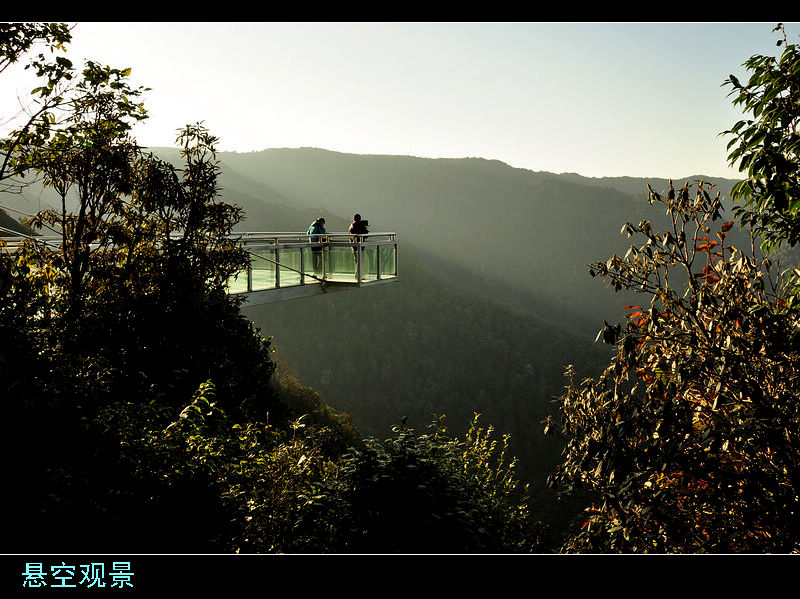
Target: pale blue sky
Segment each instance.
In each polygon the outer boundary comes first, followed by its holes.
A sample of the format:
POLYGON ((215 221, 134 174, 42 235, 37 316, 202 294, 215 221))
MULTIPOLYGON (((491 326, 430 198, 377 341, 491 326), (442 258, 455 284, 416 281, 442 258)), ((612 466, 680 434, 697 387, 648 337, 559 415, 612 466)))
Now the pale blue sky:
MULTIPOLYGON (((176 128, 201 119, 220 140, 221 150, 251 151, 267 148, 313 146, 347 153, 453 157, 475 156, 499 160, 520 168, 596 176, 682 177, 692 175, 737 176, 726 164, 725 138, 718 135, 740 118, 721 84, 731 72, 743 77, 742 63, 754 53, 776 54, 774 22, 750 23, 370 23, 215 23, 81 22, 73 29, 72 59, 90 58, 115 67, 133 67, 132 81, 153 88, 144 98, 151 117, 135 131, 140 144, 151 146, 173 145, 176 128)), ((786 27, 792 41, 799 41, 800 25, 791 22, 786 27)), ((1 79, 7 93, 14 84, 7 78, 1 79)))

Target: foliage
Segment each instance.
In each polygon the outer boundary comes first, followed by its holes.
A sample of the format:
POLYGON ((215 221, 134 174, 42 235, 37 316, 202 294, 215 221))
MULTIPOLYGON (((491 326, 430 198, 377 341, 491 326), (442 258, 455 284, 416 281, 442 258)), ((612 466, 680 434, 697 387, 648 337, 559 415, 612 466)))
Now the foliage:
MULTIPOLYGON (((45 79, 44 84, 31 91, 34 100, 30 106, 24 106, 19 114, 8 118, 7 123, 24 114, 24 121, 19 129, 8 138, 0 141, 0 182, 4 183, 1 190, 6 191, 14 189, 14 185, 9 185, 7 180, 24 175, 29 166, 18 161, 15 153, 33 140, 42 138, 51 124, 56 122, 54 111, 63 105, 73 77, 73 67, 71 61, 61 55, 52 60, 40 53, 25 65, 25 69, 33 67, 39 77, 45 79)), ((0 74, 19 61, 38 44, 44 44, 52 53, 58 50, 64 50, 71 39, 70 27, 62 23, 1 23, 0 28, 0 74)))
POLYGON ((740 170, 747 172, 747 177, 733 187, 731 195, 742 203, 737 212, 742 225, 752 225, 755 234, 763 237, 764 248, 769 250, 784 240, 793 247, 800 239, 800 134, 797 129, 800 118, 800 47, 787 41, 783 27, 779 24, 773 31, 782 30, 784 38, 776 43, 784 48, 780 57, 754 55, 743 64, 752 74, 744 85, 733 74, 724 83, 732 87, 733 103, 743 108, 750 118, 739 121, 725 133, 734 136, 728 144, 730 164, 738 163, 740 170))
POLYGON ((734 104, 753 114, 724 133, 731 135, 729 160, 747 172, 747 178, 732 187, 731 196, 741 204, 733 209, 742 227, 750 230, 749 250, 729 243, 735 220, 722 222, 722 203, 701 180, 693 197, 688 184, 676 192, 671 182, 665 198, 648 187, 650 203, 664 207, 672 225, 658 233, 648 219, 635 226, 627 222, 622 231, 643 241, 625 254, 590 266, 590 275, 604 278, 616 290, 633 290, 650 297, 649 305, 629 306, 626 324, 606 325, 597 336, 617 348, 615 357, 600 378, 578 381, 570 368, 566 393, 561 397, 562 429, 569 441, 551 483, 564 494, 587 493, 590 505, 565 540, 563 551, 704 552, 797 552, 800 548, 798 509, 800 412, 797 405, 799 355, 797 281, 800 269, 777 272, 770 259, 755 257, 756 238, 766 252, 774 250, 784 241, 793 246, 798 240, 798 97, 797 77, 800 58, 796 45, 788 44, 784 33, 781 58, 754 56, 744 64, 753 74, 745 85, 732 75, 725 83, 733 86, 734 104))
POLYGON ((301 384, 291 366, 276 353, 272 353, 271 358, 275 366, 275 372, 272 385, 274 393, 288 408, 292 419, 302 418, 308 426, 317 430, 317 440, 324 455, 329 457, 340 456, 350 447, 359 446, 362 442, 360 434, 353 424, 349 414, 333 408, 322 400, 319 393, 311 387, 301 384))
POLYGON ((30 386, 37 384, 36 372, 42 368, 43 337, 37 329, 41 314, 47 305, 47 289, 41 278, 32 276, 35 266, 23 258, 14 256, 4 250, 5 243, 0 237, 0 337, 3 346, 0 355, 0 381, 7 383, 3 388, 5 400, 13 405, 21 401, 24 396, 31 392, 30 386))
MULTIPOLYGON (((163 501, 159 524, 187 508, 178 501, 181 494, 208 498, 199 505, 214 506, 207 490, 197 491, 202 479, 179 477, 171 484, 141 475, 128 454, 119 451, 125 440, 107 423, 145 412, 158 424, 172 419, 204 380, 213 378, 221 404, 238 418, 281 423, 290 411, 269 385, 273 372, 269 343, 238 310, 238 302, 225 292, 228 278, 246 265, 247 256, 227 236, 242 214, 238 208, 218 201, 214 139, 201 124, 186 127, 179 135, 185 166, 181 171, 142 152, 129 135, 132 124, 147 115, 138 99, 143 90, 128 85, 129 69, 111 69, 90 61, 79 76, 69 71, 70 86, 51 80, 33 95, 59 89, 58 114, 41 112, 6 142, 7 177, 36 174, 61 197, 61 210, 42 210, 29 223, 37 228, 51 229, 61 237, 59 245, 31 237, 19 251, 0 257, 0 328, 5 336, 0 358, 10 428, 5 456, 22 455, 27 459, 7 464, 11 477, 20 482, 17 493, 7 498, 9 510, 31 516, 10 526, 6 539, 11 544, 46 539, 51 546, 79 536, 88 546, 106 546, 125 530, 133 546, 144 529, 166 542, 172 525, 156 531, 144 523, 154 510, 148 497, 163 501)), ((182 549, 195 545, 199 532, 186 528, 173 545, 182 549)))
MULTIPOLYGON (((188 127, 180 135, 188 165, 179 178, 171 166, 137 152, 126 140, 115 137, 119 129, 109 125, 110 140, 98 140, 88 148, 77 148, 74 170, 62 152, 53 150, 46 179, 63 193, 62 211, 43 210, 30 222, 37 227, 59 227, 62 243, 56 247, 31 239, 19 256, 36 263, 36 273, 48 286, 50 330, 55 348, 62 348, 73 363, 64 367, 70 370, 77 361, 102 369, 113 363, 126 372, 141 374, 120 382, 124 389, 110 391, 127 395, 144 392, 177 398, 190 396, 200 380, 225 372, 226 390, 240 394, 235 401, 247 408, 260 395, 273 370, 268 356, 269 345, 239 313, 236 301, 225 293, 228 278, 246 265, 247 256, 227 237, 240 216, 239 208, 215 201, 213 150, 213 138, 200 126, 188 127), (70 211, 65 197, 74 185, 77 209, 70 211)), ((36 150, 50 155, 51 146, 36 150)), ((55 144, 59 148, 64 140, 60 134, 55 144)), ((252 408, 263 415, 265 406, 252 408)))
POLYGON ((465 441, 449 438, 440 419, 433 434, 418 436, 409 428, 396 426, 394 437, 382 443, 372 439, 342 455, 328 455, 325 449, 330 431, 325 427, 310 427, 301 416, 284 431, 268 424, 236 423, 216 405, 213 383, 202 384, 192 400, 171 423, 161 428, 142 423, 157 422, 150 407, 137 406, 126 419, 116 418, 112 426, 119 431, 125 455, 141 478, 160 478, 179 493, 189 481, 207 481, 199 488, 214 488, 199 510, 197 500, 183 510, 187 518, 206 514, 207 532, 216 534, 212 546, 215 550, 249 553, 272 552, 411 552, 520 552, 540 549, 544 528, 531 517, 514 472, 514 461, 506 461, 506 438, 500 451, 490 437, 493 430, 476 427, 477 416, 465 441), (216 523, 207 514, 225 513, 216 523))
POLYGON ((0 28, 0 74, 30 51, 35 44, 42 41, 54 49, 63 49, 65 44, 71 40, 71 35, 68 27, 62 23, 1 23, 0 28))
POLYGON ((121 420, 118 412, 113 419, 116 428, 125 430, 120 435, 125 460, 141 480, 164 480, 166 494, 184 495, 188 484, 208 490, 205 499, 196 497, 184 509, 193 527, 201 529, 206 544, 215 551, 252 552, 283 552, 321 549, 325 547, 326 529, 317 506, 320 495, 316 488, 335 472, 335 462, 322 454, 315 442, 317 430, 303 435, 304 424, 302 416, 283 430, 263 422, 237 422, 217 405, 215 386, 209 381, 200 386, 189 404, 171 422, 155 416, 152 406, 135 406, 121 420), (208 518, 209 514, 223 514, 219 519, 208 518))
POLYGON ((369 438, 362 449, 354 449, 345 458, 343 469, 348 488, 343 498, 348 506, 346 544, 338 549, 353 552, 376 551, 387 553, 527 552, 541 550, 544 540, 544 528, 530 516, 527 504, 527 485, 522 486, 515 475, 516 460, 507 460, 508 437, 504 436, 500 448, 491 437, 494 428, 478 428, 476 413, 464 441, 448 436, 442 417, 433 423, 430 434, 418 435, 404 424, 393 428, 394 436, 382 442, 369 438))
POLYGON ((626 325, 606 325, 599 336, 616 347, 616 355, 601 377, 576 381, 568 370, 569 382, 561 403, 563 431, 569 440, 562 461, 551 481, 564 494, 583 488, 594 500, 562 549, 569 551, 696 552, 784 552, 800 550, 798 503, 800 455, 796 442, 800 431, 798 371, 800 364, 797 302, 781 276, 770 276, 770 264, 725 243, 734 221, 715 224, 721 217, 721 203, 700 182, 693 198, 688 185, 677 191, 671 186, 666 198, 650 190, 650 202, 664 207, 671 218, 672 228, 657 233, 646 219, 637 226, 627 222, 622 231, 641 240, 641 245, 632 245, 627 255, 592 265, 590 273, 606 279, 615 289, 633 289, 650 297, 649 305, 629 306, 626 325))

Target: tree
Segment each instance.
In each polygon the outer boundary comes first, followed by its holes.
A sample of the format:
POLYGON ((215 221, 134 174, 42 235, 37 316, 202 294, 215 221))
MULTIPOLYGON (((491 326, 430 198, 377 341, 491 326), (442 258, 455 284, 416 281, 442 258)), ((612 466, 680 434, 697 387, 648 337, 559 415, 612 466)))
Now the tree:
MULTIPOLYGON (((19 114, 4 117, 4 125, 22 118, 23 123, 9 138, 0 140, 0 182, 4 183, 0 191, 10 192, 20 184, 18 178, 24 176, 29 166, 16 160, 16 152, 19 147, 46 135, 48 128, 56 122, 54 111, 61 106, 70 88, 73 77, 73 65, 67 58, 60 56, 51 61, 41 52, 37 57, 31 59, 24 69, 35 68, 38 77, 46 79, 42 85, 32 91, 33 100, 30 105, 22 106, 19 114)), ((16 64, 38 44, 44 44, 49 51, 64 50, 71 39, 71 29, 64 23, 1 23, 0 28, 0 75, 12 65, 16 64)))
POLYGON ((649 304, 629 307, 626 325, 607 325, 600 334, 605 342, 616 345, 617 354, 600 378, 574 381, 571 372, 561 407, 563 430, 568 439, 563 460, 551 481, 560 491, 587 490, 593 501, 563 547, 569 551, 693 552, 800 551, 800 446, 800 386, 797 374, 800 370, 800 314, 778 278, 769 277, 770 264, 725 243, 733 221, 714 226, 721 214, 720 198, 711 199, 701 181, 693 198, 687 185, 664 198, 650 189, 650 202, 663 206, 672 218, 672 229, 656 233, 645 220, 637 226, 627 223, 622 230, 645 243, 632 246, 627 255, 592 265, 590 273, 607 279, 615 288, 636 290, 651 297, 649 304))
MULTIPOLYGON (((143 152, 129 135, 133 124, 147 116, 139 97, 145 90, 128 84, 129 69, 112 69, 90 61, 79 74, 62 62, 64 79, 51 79, 56 71, 43 69, 47 83, 33 92, 48 97, 57 89, 60 96, 4 141, 6 176, 37 175, 60 195, 62 207, 38 212, 29 224, 59 233, 59 245, 31 237, 15 254, 3 253, 0 262, 0 327, 5 335, 0 354, 9 430, 4 437, 7 475, 20 483, 7 511, 23 516, 9 527, 6 542, 23 543, 34 538, 52 543, 80 535, 88 543, 111 543, 113 530, 141 531, 150 495, 186 513, 178 498, 194 493, 196 510, 219 513, 220 500, 202 477, 185 479, 181 485, 167 485, 137 466, 147 456, 121 450, 142 431, 144 414, 165 427, 191 401, 201 386, 212 378, 219 401, 238 421, 284 423, 291 410, 273 388, 269 343, 238 310, 239 302, 225 292, 227 280, 247 265, 247 255, 228 236, 242 214, 238 207, 219 201, 214 139, 201 124, 185 127, 178 137, 186 167, 179 169, 143 152)), ((196 538, 187 527, 180 546, 187 548, 196 538)))
POLYGON ((42 41, 53 49, 62 49, 71 39, 70 29, 64 23, 1 23, 0 28, 0 73, 4 72, 9 66, 17 62, 32 49, 37 42, 42 41))
MULTIPOLYGON (((800 552, 800 384, 800 318, 795 284, 800 269, 777 272, 769 258, 755 256, 756 237, 751 237, 749 251, 725 243, 735 220, 724 221, 721 198, 700 180, 693 195, 689 184, 676 191, 671 182, 666 198, 648 187, 650 203, 665 209, 673 225, 665 231, 653 231, 649 221, 625 225, 621 231, 640 240, 624 255, 591 265, 589 275, 602 277, 617 290, 630 289, 650 298, 640 306, 629 306, 626 324, 606 325, 597 337, 616 347, 616 354, 602 376, 577 382, 569 369, 567 390, 561 399, 561 429, 568 439, 562 460, 550 483, 566 495, 581 490, 589 495, 589 505, 565 541, 563 551, 694 552, 800 552)), ((734 211, 769 250, 784 240, 794 245, 798 238, 798 218, 797 107, 800 100, 797 47, 787 44, 780 60, 755 55, 746 64, 754 73, 746 86, 732 76, 728 81, 738 93, 734 102, 753 112, 754 120, 739 121, 728 133, 733 135, 731 161, 740 160, 749 177, 734 187, 732 195, 742 203, 734 211)))
POLYGON ((129 134, 133 121, 147 118, 142 104, 131 101, 144 91, 132 88, 124 81, 131 70, 111 69, 89 61, 75 88, 75 95, 64 103, 70 108, 57 126, 46 116, 35 137, 19 132, 16 136, 21 142, 14 154, 15 164, 41 174, 45 186, 53 188, 61 199, 61 210, 43 210, 30 222, 34 226, 60 232, 62 244, 59 255, 63 262, 62 272, 66 279, 61 285, 66 291, 64 298, 73 310, 78 310, 86 298, 86 283, 91 260, 102 253, 93 253, 93 246, 107 246, 107 238, 124 209, 124 198, 133 193, 134 158, 139 150, 129 134), (68 203, 72 198, 78 204, 74 213, 68 203))
POLYGON ((528 486, 521 484, 516 475, 516 460, 508 456, 508 435, 501 439, 501 446, 492 436, 495 429, 477 426, 479 415, 475 413, 464 441, 449 435, 442 416, 431 424, 429 434, 419 435, 405 423, 392 429, 394 436, 383 441, 367 438, 363 447, 351 450, 343 459, 339 501, 344 505, 337 520, 335 550, 346 552, 417 553, 522 553, 542 550, 545 545, 545 527, 535 520, 528 507, 528 486))
POLYGON ((755 235, 763 237, 764 249, 772 249, 783 240, 793 247, 800 239, 800 133, 797 126, 800 121, 800 46, 788 43, 783 25, 779 24, 773 31, 781 31, 784 37, 776 43, 784 48, 780 57, 754 55, 743 64, 752 73, 747 83, 742 83, 732 74, 724 83, 731 86, 734 105, 741 106, 750 117, 739 121, 725 133, 733 136, 728 145, 730 163, 747 173, 747 177, 732 187, 731 196, 742 203, 737 214, 743 226, 752 225, 755 235))

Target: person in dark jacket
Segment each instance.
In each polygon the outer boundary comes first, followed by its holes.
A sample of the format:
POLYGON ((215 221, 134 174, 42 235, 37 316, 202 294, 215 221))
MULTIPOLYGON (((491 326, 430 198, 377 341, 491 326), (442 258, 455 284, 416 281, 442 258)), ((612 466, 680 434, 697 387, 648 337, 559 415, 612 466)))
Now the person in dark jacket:
MULTIPOLYGON (((353 220, 348 230, 350 234, 350 243, 363 243, 366 239, 362 236, 369 233, 367 227, 368 221, 362 220, 361 215, 357 213, 354 215, 353 220)), ((356 273, 358 269, 358 248, 354 246, 352 249, 354 257, 356 273)), ((361 266, 362 272, 362 277, 366 270, 366 266, 363 262, 364 252, 364 248, 361 248, 361 252, 362 262, 361 266)))
POLYGON ((312 247, 312 256, 313 268, 316 276, 321 276, 323 273, 323 243, 325 239, 323 236, 326 232, 325 227, 325 219, 321 217, 312 222, 307 231, 312 247))

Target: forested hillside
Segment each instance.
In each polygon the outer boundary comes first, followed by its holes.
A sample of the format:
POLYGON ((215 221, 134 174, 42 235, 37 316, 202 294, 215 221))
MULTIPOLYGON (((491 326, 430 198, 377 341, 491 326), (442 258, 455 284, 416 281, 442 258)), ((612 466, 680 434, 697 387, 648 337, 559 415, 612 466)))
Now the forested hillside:
MULTIPOLYGON (((279 355, 290 363, 302 381, 318 390, 326 401, 349 414, 360 431, 378 435, 405 416, 417 427, 444 412, 454 430, 463 431, 473 410, 479 412, 501 432, 508 433, 526 479, 533 482, 534 505, 559 535, 572 511, 556 504, 545 481, 560 458, 562 440, 545 436, 542 421, 552 414, 567 381, 563 376, 566 365, 575 364, 577 377, 599 375, 609 359, 606 346, 591 343, 604 322, 624 319, 623 307, 639 300, 634 290, 617 294, 589 275, 588 263, 626 252, 630 241, 619 231, 626 222, 650 221, 655 230, 669 225, 667 212, 653 210, 646 197, 647 185, 664 190, 669 181, 622 178, 592 180, 578 176, 535 173, 484 160, 437 160, 392 156, 354 156, 312 149, 281 150, 244 154, 222 153, 225 197, 246 207, 245 230, 302 230, 315 216, 325 216, 331 231, 346 229, 351 210, 368 215, 374 230, 395 230, 400 241, 400 284, 245 309, 245 313, 272 335, 279 355)), ((731 242, 744 248, 750 245, 745 233, 730 231, 731 242)), ((722 192, 730 190, 731 181, 715 181, 722 192)))
POLYGON ((316 389, 327 402, 350 415, 361 433, 380 436, 405 417, 414 428, 426 428, 437 414, 446 414, 450 429, 465 432, 474 411, 501 433, 510 433, 512 451, 520 460, 521 473, 532 482, 537 511, 559 512, 545 483, 563 448, 559 439, 544 436, 543 419, 556 413, 555 399, 563 392, 565 367, 572 362, 587 377, 598 373, 609 355, 605 347, 593 345, 568 331, 488 301, 477 300, 442 286, 422 263, 410 256, 404 256, 404 274, 397 284, 245 308, 244 313, 272 336, 277 352, 295 368, 301 380, 316 389))

